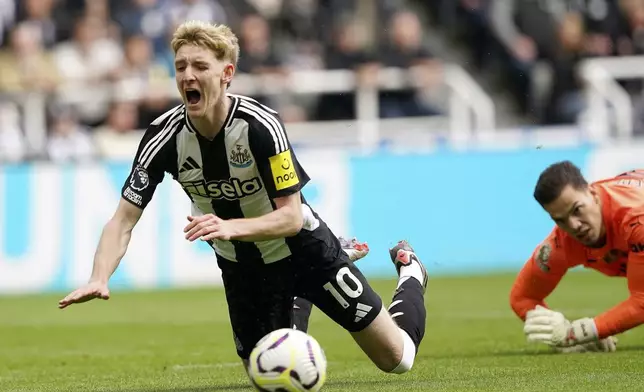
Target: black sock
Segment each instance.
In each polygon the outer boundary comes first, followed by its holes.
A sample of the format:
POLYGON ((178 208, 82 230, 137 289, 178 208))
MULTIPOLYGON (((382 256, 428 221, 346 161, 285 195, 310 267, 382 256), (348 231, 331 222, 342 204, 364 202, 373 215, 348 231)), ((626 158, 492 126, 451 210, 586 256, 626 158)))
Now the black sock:
POLYGON ((308 327, 309 319, 312 309, 312 303, 305 299, 300 297, 295 297, 293 305, 292 314, 292 318, 293 326, 298 330, 304 332, 308 332, 308 327))
POLYGON ((412 277, 405 277, 403 283, 399 285, 394 294, 393 299, 388 311, 399 327, 407 333, 415 344, 417 352, 425 332, 426 316, 426 311, 424 303, 424 297, 423 288, 419 281, 412 277))

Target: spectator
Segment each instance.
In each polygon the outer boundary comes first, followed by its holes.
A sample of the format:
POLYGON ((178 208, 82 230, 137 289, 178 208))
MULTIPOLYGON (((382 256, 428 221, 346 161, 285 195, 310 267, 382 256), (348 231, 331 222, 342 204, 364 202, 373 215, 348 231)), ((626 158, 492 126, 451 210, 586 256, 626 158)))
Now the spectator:
POLYGON ((134 139, 138 140, 139 136, 132 136, 132 131, 136 129, 139 125, 138 112, 136 102, 126 101, 115 101, 111 106, 106 122, 95 130, 94 137, 98 155, 104 157, 109 157, 113 159, 121 159, 128 160, 136 153, 137 143, 132 141, 134 139))
POLYGON ((116 13, 115 18, 121 26, 124 36, 142 35, 151 40, 153 46, 153 50, 156 56, 161 55, 167 51, 168 42, 167 41, 169 20, 163 9, 160 0, 133 0, 129 6, 120 8, 116 13))
POLYGON ((241 24, 239 37, 240 41, 240 52, 244 55, 240 55, 238 66, 238 71, 242 73, 260 74, 269 73, 282 73, 282 61, 278 56, 271 40, 271 30, 269 24, 262 16, 255 14, 244 17, 241 24))
POLYGON ((20 125, 20 118, 18 108, 16 104, 9 102, 0 102, 0 162, 17 162, 25 158, 26 152, 26 147, 23 134, 20 125))
POLYGON ((47 145, 47 154, 52 161, 59 163, 73 161, 87 161, 95 157, 95 148, 92 140, 87 128, 80 123, 76 114, 72 108, 66 107, 57 107, 53 114, 53 118, 52 125, 47 145))
POLYGON ((108 37, 107 28, 105 21, 92 17, 83 17, 76 22, 74 36, 72 40, 61 43, 55 48, 55 58, 58 70, 62 77, 62 81, 65 85, 60 98, 66 102, 74 103, 80 117, 81 122, 89 126, 95 126, 103 121, 107 113, 110 89, 105 83, 111 80, 117 72, 123 61, 123 56, 121 45, 113 39, 108 37))
POLYGON ((553 81, 546 111, 546 122, 550 124, 566 124, 575 123, 578 115, 583 108, 584 104, 581 91, 581 84, 575 72, 579 61, 586 56, 585 37, 583 16, 578 13, 568 13, 561 22, 558 31, 558 37, 560 44, 560 48, 552 62, 553 74, 553 81))
POLYGON ((491 53, 495 50, 492 37, 488 12, 489 8, 489 3, 494 0, 458 0, 458 9, 463 16, 462 23, 455 27, 463 31, 464 36, 473 52, 474 65, 479 69, 485 69, 491 66, 491 53))
MULTIPOLYGON (((327 48, 325 58, 325 68, 332 70, 354 70, 359 73, 361 82, 367 78, 373 80, 377 79, 377 73, 379 65, 374 57, 366 49, 365 27, 354 18, 347 18, 336 27, 334 39, 327 48)), ((317 109, 316 118, 320 120, 347 120, 356 118, 355 92, 336 94, 321 94, 317 109)))
POLYGON ((490 17, 493 34, 503 50, 502 55, 502 62, 508 72, 507 85, 511 90, 518 105, 519 112, 524 115, 531 115, 537 118, 541 115, 540 111, 541 103, 534 100, 536 93, 533 75, 538 59, 548 58, 553 59, 557 50, 557 12, 566 9, 564 0, 549 0, 550 3, 530 2, 518 0, 492 0, 490 6, 490 17))
POLYGON ((619 48, 619 43, 628 36, 627 25, 625 19, 625 15, 622 11, 618 1, 612 0, 588 0, 574 3, 571 12, 578 12, 582 17, 582 21, 585 32, 585 50, 588 56, 612 56, 620 53, 619 48))
POLYGON ((42 30, 33 25, 22 22, 12 30, 10 40, 10 49, 3 51, 0 55, 0 91, 21 92, 34 90, 48 92, 53 91, 59 81, 59 76, 52 56, 44 50, 41 34, 42 30))
POLYGON ((15 0, 0 0, 0 46, 3 46, 6 38, 14 24, 16 19, 16 7, 15 0))
POLYGON ((173 31, 175 27, 184 21, 189 20, 201 20, 209 22, 223 23, 227 23, 227 16, 226 11, 218 1, 214 0, 167 0, 167 3, 164 7, 168 13, 170 21, 170 31, 173 31))
POLYGON ((634 2, 627 5, 623 12, 627 15, 626 28, 628 32, 628 37, 623 44, 625 48, 625 54, 629 54, 640 55, 644 54, 644 4, 641 2, 634 2))
POLYGON ((54 0, 25 0, 19 2, 21 14, 20 20, 24 23, 31 25, 33 28, 38 29, 43 43, 46 48, 51 48, 57 43, 58 35, 57 24, 53 17, 53 9, 55 4, 54 0))
MULTIPOLYGON (((285 76, 287 71, 283 65, 282 60, 277 52, 272 39, 271 29, 266 19, 257 14, 251 14, 243 17, 239 31, 240 56, 237 68, 238 72, 250 74, 258 76, 270 76, 270 79, 266 78, 277 90, 275 94, 267 95, 259 93, 254 96, 257 100, 269 106, 282 109, 289 104, 287 94, 278 94, 280 84, 279 80, 285 76)), ((299 112, 296 108, 291 108, 291 112, 282 116, 286 122, 290 113, 298 119, 301 119, 303 114, 299 112)))
POLYGON ((398 11, 392 17, 389 24, 389 42, 380 52, 380 62, 383 66, 409 69, 416 72, 418 76, 410 79, 418 84, 411 88, 399 91, 380 92, 380 115, 384 118, 418 116, 426 116, 438 114, 437 110, 423 100, 419 91, 437 86, 440 75, 440 62, 436 60, 429 50, 422 45, 422 29, 419 18, 410 11, 398 11))
POLYGON ((151 41, 142 35, 136 35, 127 38, 124 45, 124 63, 114 72, 115 84, 113 89, 115 100, 129 100, 141 113, 142 124, 136 126, 145 127, 157 117, 170 108, 172 103, 167 93, 171 85, 167 82, 170 75, 164 66, 155 62, 151 41))

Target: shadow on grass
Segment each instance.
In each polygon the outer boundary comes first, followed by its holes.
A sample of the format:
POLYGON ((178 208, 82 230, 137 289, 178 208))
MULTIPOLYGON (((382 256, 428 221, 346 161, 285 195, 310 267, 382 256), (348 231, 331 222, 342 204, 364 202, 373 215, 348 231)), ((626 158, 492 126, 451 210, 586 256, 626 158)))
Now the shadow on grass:
POLYGON ((181 387, 161 387, 149 388, 133 389, 109 390, 100 390, 100 392, 207 392, 230 391, 248 391, 252 390, 250 383, 237 383, 235 384, 231 384, 219 386, 207 386, 183 388, 181 387))
MULTIPOLYGON (((185 388, 170 387, 168 388, 161 387, 155 388, 130 389, 116 390, 101 390, 101 392, 207 392, 230 391, 249 391, 254 390, 249 383, 238 383, 219 386, 208 386, 185 388)), ((392 380, 348 380, 344 381, 340 380, 327 382, 324 387, 348 387, 392 384, 401 385, 401 379, 392 380)), ((407 380, 410 382, 415 382, 412 380, 407 380)))
MULTIPOLYGON (((421 355, 417 358, 428 360, 461 359, 466 358, 482 358, 532 356, 563 355, 549 350, 537 349, 525 349, 521 350, 507 351, 473 353, 446 355, 433 355, 431 354, 421 355)), ((177 387, 165 387, 130 389, 112 389, 108 390, 104 389, 100 389, 96 392, 207 392, 230 391, 240 392, 253 390, 250 384, 245 382, 241 382, 218 386, 206 386, 185 388, 177 387)), ((420 380, 402 380, 397 378, 389 380, 378 379, 370 380, 335 380, 326 382, 326 386, 339 387, 374 386, 386 384, 394 384, 398 387, 407 383, 416 383, 420 380)), ((644 345, 630 345, 623 347, 618 347, 617 355, 621 352, 629 352, 644 351, 644 345)), ((608 355, 616 355, 614 354, 605 354, 608 355)))
MULTIPOLYGON (((445 359, 482 358, 505 357, 530 356, 564 355, 551 350, 537 347, 533 348, 517 350, 479 352, 467 353, 441 354, 422 354, 417 357, 419 359, 433 360, 440 359, 445 359)), ((644 345, 632 345, 621 347, 618 345, 616 354, 623 352, 631 352, 644 351, 644 345)), ((596 353, 599 354, 611 354, 609 353, 596 353)), ((566 354, 570 356, 574 354, 566 354)))

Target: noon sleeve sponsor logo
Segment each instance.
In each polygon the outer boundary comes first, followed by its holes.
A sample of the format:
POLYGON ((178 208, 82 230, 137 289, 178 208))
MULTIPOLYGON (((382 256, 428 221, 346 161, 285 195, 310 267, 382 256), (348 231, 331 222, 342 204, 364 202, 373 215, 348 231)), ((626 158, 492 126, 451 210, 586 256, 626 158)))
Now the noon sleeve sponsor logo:
POLYGON ((299 180, 293 162, 290 149, 283 152, 269 158, 272 176, 275 184, 276 190, 282 190, 298 184, 299 180))

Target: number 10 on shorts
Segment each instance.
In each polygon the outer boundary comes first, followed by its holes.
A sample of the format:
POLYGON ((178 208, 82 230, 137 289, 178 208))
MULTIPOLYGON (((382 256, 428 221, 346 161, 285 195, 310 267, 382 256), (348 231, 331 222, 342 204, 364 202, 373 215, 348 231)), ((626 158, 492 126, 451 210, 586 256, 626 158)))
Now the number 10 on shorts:
MULTIPOLYGON (((337 271, 336 278, 337 285, 346 296, 352 299, 358 298, 363 293, 363 285, 354 274, 350 271, 348 267, 344 267, 337 271), (348 278, 356 288, 354 289, 350 287, 344 277, 348 278)), ((346 309, 350 307, 350 305, 347 301, 331 282, 328 282, 322 287, 327 291, 338 301, 342 307, 346 309)))

